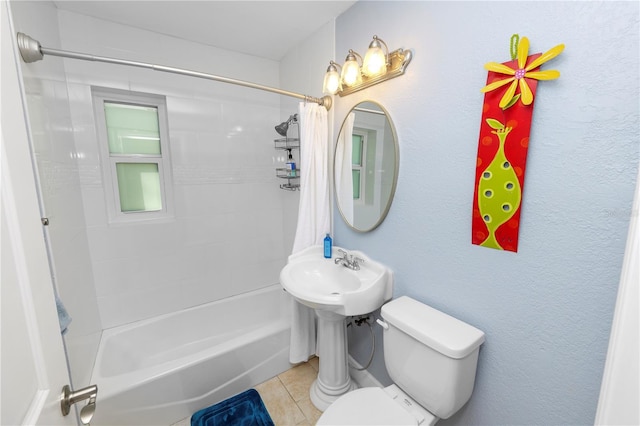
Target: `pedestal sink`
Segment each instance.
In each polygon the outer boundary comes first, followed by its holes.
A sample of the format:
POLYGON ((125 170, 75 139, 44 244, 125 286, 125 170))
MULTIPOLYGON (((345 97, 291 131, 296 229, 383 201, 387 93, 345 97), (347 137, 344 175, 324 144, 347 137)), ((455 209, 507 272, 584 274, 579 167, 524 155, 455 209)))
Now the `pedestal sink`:
POLYGON ((322 246, 313 246, 290 256, 287 265, 281 270, 280 281, 285 290, 293 296, 298 302, 315 309, 318 317, 318 342, 319 368, 318 377, 310 388, 310 399, 316 407, 323 411, 340 396, 356 388, 349 375, 346 330, 346 317, 367 314, 379 308, 392 297, 393 283, 393 272, 387 267, 372 260, 360 251, 353 251, 334 247, 332 259, 324 258, 322 246), (347 253, 349 259, 359 258, 355 270, 336 259, 343 258, 340 250, 347 253))

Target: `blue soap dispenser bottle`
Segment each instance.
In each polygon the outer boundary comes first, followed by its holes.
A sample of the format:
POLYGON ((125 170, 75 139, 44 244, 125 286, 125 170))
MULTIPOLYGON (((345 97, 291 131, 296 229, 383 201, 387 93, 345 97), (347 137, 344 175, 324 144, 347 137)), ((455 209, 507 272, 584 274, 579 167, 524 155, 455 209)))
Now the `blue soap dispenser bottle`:
POLYGON ((332 256, 332 239, 328 233, 327 233, 325 238, 324 239, 324 257, 330 259, 332 256))

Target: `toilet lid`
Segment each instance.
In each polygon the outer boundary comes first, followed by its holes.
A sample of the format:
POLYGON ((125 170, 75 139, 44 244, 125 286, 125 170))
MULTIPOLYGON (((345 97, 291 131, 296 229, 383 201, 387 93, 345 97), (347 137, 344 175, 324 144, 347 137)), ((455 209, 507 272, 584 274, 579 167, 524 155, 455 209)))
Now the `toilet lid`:
POLYGON ((418 425, 417 419, 397 403, 393 401, 389 395, 381 388, 375 387, 368 387, 355 390, 346 394, 338 399, 326 409, 316 424, 319 425, 418 425))

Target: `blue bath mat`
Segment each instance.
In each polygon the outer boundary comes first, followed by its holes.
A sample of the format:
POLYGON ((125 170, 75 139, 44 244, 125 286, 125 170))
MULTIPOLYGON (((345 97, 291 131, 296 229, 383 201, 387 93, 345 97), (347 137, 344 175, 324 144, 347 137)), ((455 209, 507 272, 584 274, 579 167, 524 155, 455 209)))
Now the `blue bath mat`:
POLYGON ((268 413, 265 406, 258 393, 254 388, 234 396, 212 406, 201 410, 192 415, 191 420, 191 426, 275 426, 268 413))

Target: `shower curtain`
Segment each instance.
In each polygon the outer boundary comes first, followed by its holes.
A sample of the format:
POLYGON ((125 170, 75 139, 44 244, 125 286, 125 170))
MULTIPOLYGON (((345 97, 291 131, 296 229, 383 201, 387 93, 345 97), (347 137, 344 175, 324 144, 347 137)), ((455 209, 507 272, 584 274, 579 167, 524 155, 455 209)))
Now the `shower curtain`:
POLYGON ((348 223, 353 224, 354 222, 353 186, 352 157, 352 136, 355 117, 355 113, 350 113, 345 120, 336 147, 335 160, 336 196, 338 201, 338 205, 343 216, 348 223))
MULTIPOLYGON (((322 244, 325 234, 330 233, 330 204, 328 119, 326 108, 317 104, 301 102, 299 106, 300 128, 300 198, 297 227, 292 254, 313 245, 322 244)), ((306 361, 316 353, 316 334, 315 311, 311 308, 305 306, 294 300, 292 306, 292 324, 290 348, 290 363, 297 363, 306 361)))

